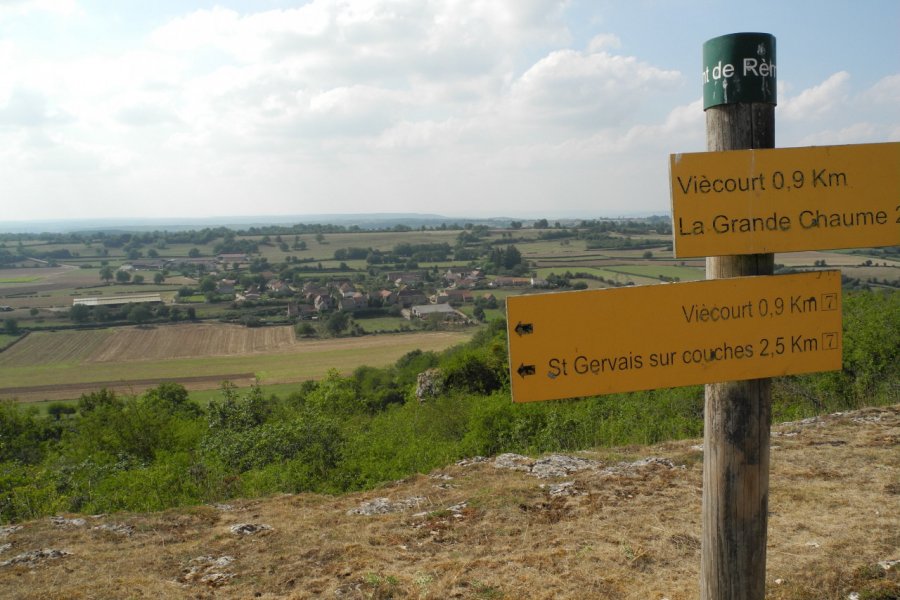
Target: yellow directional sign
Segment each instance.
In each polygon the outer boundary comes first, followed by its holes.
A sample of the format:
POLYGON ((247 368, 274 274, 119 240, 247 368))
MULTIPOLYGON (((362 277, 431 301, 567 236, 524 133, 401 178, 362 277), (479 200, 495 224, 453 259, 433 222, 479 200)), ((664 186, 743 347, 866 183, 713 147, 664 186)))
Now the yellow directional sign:
POLYGON ((675 257, 689 257, 900 245, 900 143, 852 145, 674 154, 670 158, 670 167, 675 257))
POLYGON ((822 271, 798 274, 727 279, 574 292, 513 296, 506 298, 512 394, 515 402, 537 401, 840 369, 842 344, 840 271, 822 271))

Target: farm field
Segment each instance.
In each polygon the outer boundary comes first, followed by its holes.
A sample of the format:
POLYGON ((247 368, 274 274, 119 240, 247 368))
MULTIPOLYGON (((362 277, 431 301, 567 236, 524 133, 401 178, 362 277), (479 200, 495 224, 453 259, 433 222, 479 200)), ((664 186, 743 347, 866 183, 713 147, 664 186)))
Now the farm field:
POLYGON ((376 317, 374 318, 368 318, 354 319, 355 323, 362 327, 367 333, 382 332, 393 332, 400 331, 403 326, 409 327, 409 321, 401 317, 376 317))
MULTIPOLYGON (((660 282, 658 278, 643 275, 631 274, 617 270, 613 267, 599 268, 592 266, 577 266, 573 265, 567 268, 555 267, 545 267, 537 270, 539 277, 545 278, 552 273, 561 274, 565 273, 566 271, 584 273, 610 280, 623 284, 647 285, 660 282)), ((590 284, 591 280, 585 280, 590 284)))
POLYGON ((521 250, 524 256, 530 259, 557 257, 576 257, 591 253, 592 257, 597 255, 586 249, 586 243, 582 240, 564 240, 566 243, 560 240, 541 240, 522 244, 521 250))
POLYGON ((824 260, 829 267, 857 266, 869 260, 880 265, 886 263, 891 266, 900 268, 900 262, 887 258, 839 252, 820 252, 811 251, 803 252, 776 254, 774 262, 788 266, 811 266, 817 261, 824 260))
MULTIPOLYGON (((114 335, 115 330, 111 329, 84 331, 71 331, 54 333, 46 332, 33 333, 18 343, 16 347, 0 355, 0 369, 32 366, 37 367, 53 365, 81 364, 96 351, 100 350, 108 339, 114 335)), ((3 377, 4 382, 9 381, 3 377)))
POLYGON ((879 281, 895 281, 900 280, 900 265, 896 266, 869 266, 841 267, 842 274, 865 281, 872 279, 879 281))
POLYGON ((286 383, 320 378, 333 368, 345 374, 361 365, 386 366, 414 349, 438 351, 466 341, 473 332, 430 332, 317 340, 295 340, 291 327, 247 328, 227 325, 183 324, 148 329, 122 328, 91 331, 43 332, 35 333, 0 355, 0 398, 16 398, 21 401, 71 398, 95 389, 97 383, 120 382, 123 386, 133 383, 138 393, 145 382, 203 377, 205 382, 192 382, 191 389, 214 388, 231 375, 252 373, 264 384, 286 383), (21 389, 36 386, 34 393, 21 389), (60 386, 57 393, 46 386, 60 386))
POLYGON ((19 338, 19 335, 4 334, 0 334, 0 349, 6 348, 7 346, 11 344, 19 338))
POLYGON ((657 278, 661 276, 672 278, 678 278, 682 280, 693 280, 702 279, 705 275, 705 271, 701 269, 661 264, 651 264, 641 265, 631 265, 615 267, 609 267, 608 270, 625 274, 635 275, 644 277, 657 278))
POLYGON ((677 277, 683 280, 691 280, 702 279, 704 275, 704 269, 684 266, 678 266, 666 264, 658 264, 645 262, 644 264, 610 264, 601 268, 593 267, 583 267, 573 265, 567 268, 555 267, 544 267, 538 270, 539 277, 545 277, 552 273, 562 274, 567 271, 588 273, 599 276, 608 277, 612 274, 629 275, 644 279, 658 280, 660 276, 671 278, 677 277))
MULTIPOLYGON (((276 246, 259 245, 260 256, 268 258, 270 262, 281 260, 287 255, 296 256, 300 259, 314 259, 322 262, 324 267, 328 259, 333 259, 335 250, 349 247, 370 248, 383 251, 391 251, 398 243, 422 244, 426 243, 433 244, 445 242, 453 246, 460 231, 450 231, 402 232, 382 231, 350 233, 325 233, 323 243, 317 242, 313 234, 300 234, 298 239, 307 243, 307 250, 297 250, 289 249, 286 253, 276 246)), ((295 238, 292 234, 282 235, 282 240, 290 246, 295 238)), ((263 236, 249 236, 245 239, 259 241, 263 236)), ((337 266, 338 261, 332 266, 337 266)))
MULTIPOLYGON (((96 269, 79 269, 68 266, 59 267, 26 269, 0 269, 0 296, 4 303, 16 308, 37 308, 70 307, 74 298, 86 297, 154 293, 162 293, 163 297, 171 299, 177 291, 178 285, 184 283, 184 278, 178 277, 168 278, 166 284, 156 285, 150 282, 139 285, 106 285, 101 282, 96 269)), ((153 276, 144 274, 149 280, 153 276)))

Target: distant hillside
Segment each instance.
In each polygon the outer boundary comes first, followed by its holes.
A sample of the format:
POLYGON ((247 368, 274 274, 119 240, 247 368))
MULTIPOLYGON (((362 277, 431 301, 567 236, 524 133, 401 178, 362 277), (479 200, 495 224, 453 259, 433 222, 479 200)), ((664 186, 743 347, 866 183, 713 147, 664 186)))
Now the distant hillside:
MULTIPOLYGON (((57 233, 109 231, 127 232, 160 230, 175 231, 195 230, 211 227, 226 227, 234 229, 242 229, 275 225, 308 224, 331 224, 349 227, 356 226, 362 229, 388 229, 399 225, 414 228, 470 223, 495 228, 508 227, 512 221, 517 220, 529 223, 535 219, 516 217, 477 217, 414 213, 371 213, 367 214, 331 214, 201 217, 179 218, 122 218, 71 220, 0 221, 0 233, 57 233)), ((610 218, 642 218, 651 214, 609 215, 595 215, 585 215, 583 219, 610 218)), ((551 218, 565 224, 578 223, 582 218, 551 218)))
POLYGON ((236 216, 189 218, 64 220, 5 222, 0 221, 0 233, 55 233, 109 231, 131 232, 160 230, 181 231, 214 227, 226 227, 234 229, 303 223, 308 224, 335 224, 349 227, 355 225, 363 229, 382 229, 402 225, 414 227, 471 223, 499 227, 507 227, 512 219, 502 217, 477 219, 426 214, 406 213, 376 213, 372 214, 337 214, 258 216, 236 216))
MULTIPOLYGON (((100 598, 457 598, 505 599, 602 598, 679 600, 698 597, 702 449, 697 439, 656 445, 532 458, 508 454, 486 459, 470 459, 367 492, 344 495, 290 494, 146 514, 66 515, 0 528, 0 597, 25 599, 100 598)), ((900 405, 783 423, 773 428, 767 588, 766 597, 777 600, 866 598, 886 600, 900 598, 900 452, 900 405)))

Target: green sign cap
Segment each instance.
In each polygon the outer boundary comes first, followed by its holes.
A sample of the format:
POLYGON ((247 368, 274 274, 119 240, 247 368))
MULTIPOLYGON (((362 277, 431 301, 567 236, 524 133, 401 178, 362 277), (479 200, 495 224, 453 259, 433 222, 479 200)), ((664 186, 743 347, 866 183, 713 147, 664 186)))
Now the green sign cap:
POLYGON ((735 33, 713 38, 703 44, 703 70, 701 75, 703 86, 703 104, 704 110, 717 105, 740 103, 759 103, 776 104, 776 51, 775 36, 764 33, 735 33))

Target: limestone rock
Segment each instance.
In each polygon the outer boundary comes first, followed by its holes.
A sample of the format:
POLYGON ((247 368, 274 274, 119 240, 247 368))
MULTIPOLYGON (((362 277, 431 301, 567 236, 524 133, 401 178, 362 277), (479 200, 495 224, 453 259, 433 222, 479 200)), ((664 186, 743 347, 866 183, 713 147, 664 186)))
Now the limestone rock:
POLYGON ((476 464, 484 463, 489 461, 488 457, 480 456, 474 456, 476 457, 466 458, 462 459, 456 462, 456 466, 466 467, 476 464))
POLYGON ((900 566, 900 559, 887 559, 878 563, 881 568, 886 571, 890 571, 894 566, 900 566))
POLYGON ((634 475, 639 471, 648 468, 655 468, 673 469, 678 468, 673 461, 669 459, 656 457, 650 457, 631 462, 621 462, 615 465, 604 468, 600 473, 604 476, 621 475, 634 475))
POLYGON ((34 566, 43 561, 62 558, 72 554, 68 551, 56 549, 39 549, 20 554, 6 561, 0 562, 0 567, 21 564, 30 566, 34 566))
POLYGON ((82 518, 75 518, 69 519, 59 516, 55 516, 50 518, 52 524, 58 527, 82 527, 86 525, 86 520, 82 518))
POLYGON ((181 580, 185 582, 196 582, 205 584, 211 587, 218 587, 235 577, 234 573, 224 570, 233 563, 235 559, 233 556, 225 555, 219 557, 207 556, 201 556, 191 560, 187 567, 184 569, 181 580))
POLYGON ((505 469, 530 473, 535 461, 527 456, 511 453, 505 453, 496 456, 493 462, 493 467, 500 469, 505 469))
POLYGON ((441 370, 436 368, 430 368, 423 372, 418 374, 415 394, 417 399, 421 402, 434 398, 442 394, 444 390, 442 374, 441 370))
POLYGON ((531 475, 542 479, 568 476, 573 473, 598 466, 598 462, 573 456, 558 454, 549 455, 536 460, 519 454, 506 453, 495 457, 493 464, 495 468, 499 468, 525 472, 531 475))
POLYGON ((22 525, 10 525, 8 526, 0 527, 0 538, 4 538, 9 536, 10 534, 22 529, 22 525))
POLYGON ((552 484, 546 487, 546 490, 549 496, 554 497, 563 497, 580 495, 584 495, 584 491, 580 490, 575 481, 568 481, 554 484, 552 484))
POLYGON ((376 498, 368 502, 364 502, 356 508, 347 511, 347 515, 363 515, 368 516, 402 511, 411 508, 418 507, 426 501, 425 497, 417 496, 413 496, 403 500, 393 501, 386 497, 376 498))
POLYGON ((121 523, 106 523, 90 528, 93 530, 104 531, 108 531, 119 535, 128 536, 132 535, 134 531, 134 527, 121 523))
POLYGON ((531 470, 532 475, 539 478, 565 477, 573 473, 598 466, 597 462, 574 456, 554 454, 542 458, 536 461, 531 470))
POLYGON ((270 525, 264 524, 242 523, 231 526, 230 530, 233 534, 240 535, 253 535, 261 532, 268 531, 273 529, 270 525))

